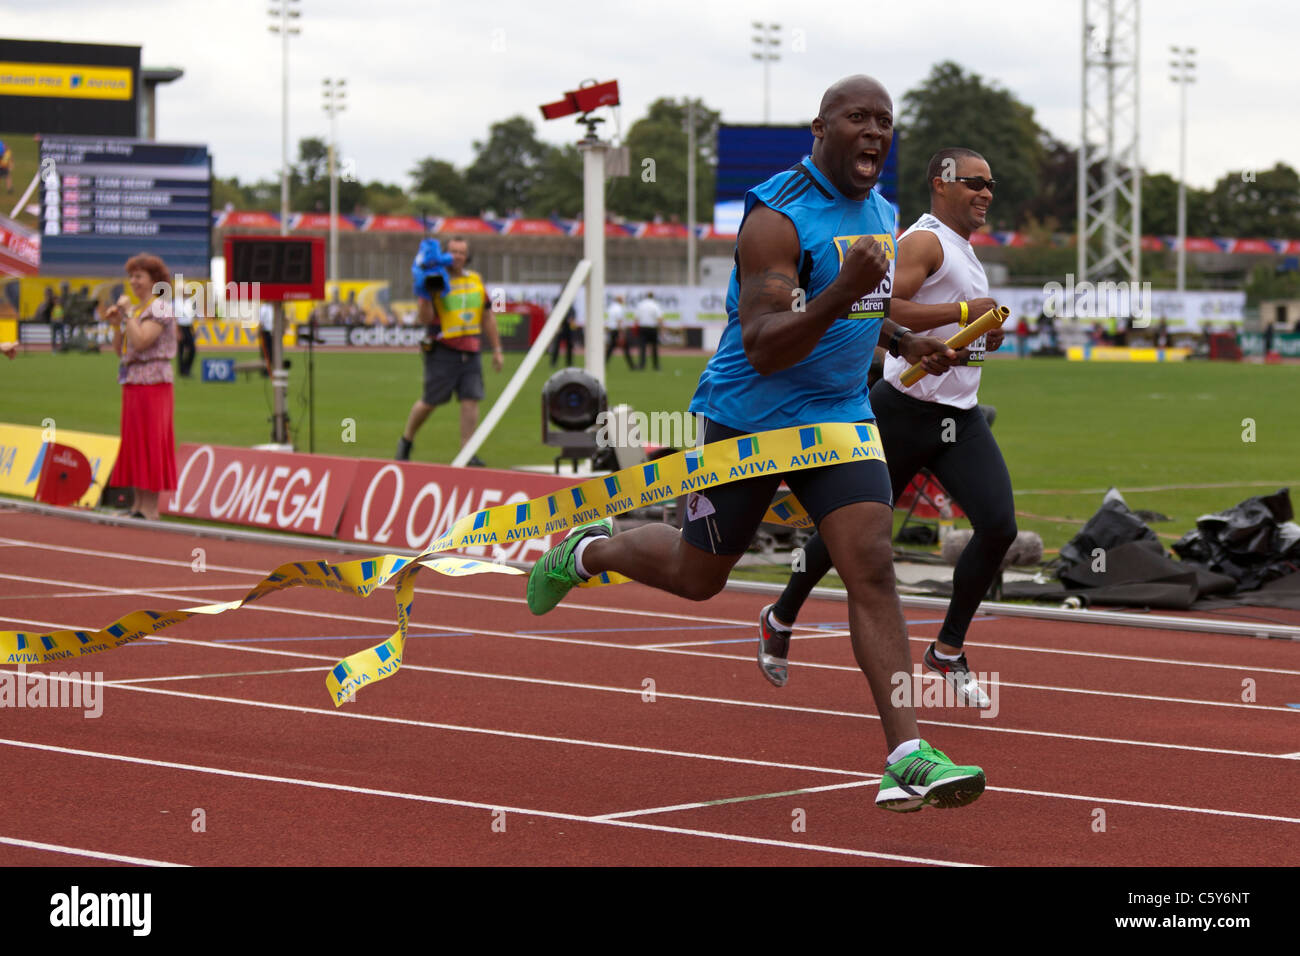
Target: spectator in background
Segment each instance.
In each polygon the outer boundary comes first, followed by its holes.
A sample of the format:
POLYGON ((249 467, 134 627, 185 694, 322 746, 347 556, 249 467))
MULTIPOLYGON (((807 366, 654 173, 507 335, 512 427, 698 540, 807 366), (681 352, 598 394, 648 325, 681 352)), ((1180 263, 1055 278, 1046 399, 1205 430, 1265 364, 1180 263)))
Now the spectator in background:
POLYGON ((177 488, 173 415, 174 401, 171 359, 176 354, 176 330, 169 296, 153 294, 158 285, 170 286, 172 278, 163 260, 143 253, 128 260, 126 266, 129 284, 140 305, 134 307, 125 295, 106 311, 104 317, 113 327, 113 348, 120 358, 118 381, 123 387, 121 419, 121 445, 109 484, 134 489, 132 516, 153 520, 159 519, 159 493, 177 488))
POLYGON ((566 354, 566 367, 573 365, 575 314, 574 306, 571 306, 561 323, 551 343, 551 364, 553 368, 557 365, 560 348, 563 343, 566 354))
POLYGON ((174 309, 177 326, 178 348, 177 354, 179 375, 186 378, 192 377, 192 367, 196 357, 196 348, 192 325, 197 315, 197 307, 193 299, 187 297, 183 288, 178 290, 180 294, 174 297, 174 309))
POLYGON ((1263 337, 1263 346, 1264 356, 1266 357, 1273 352, 1275 331, 1273 321, 1270 320, 1265 327, 1263 337))
MULTIPOLYGON (((67 343, 67 332, 65 303, 61 297, 53 301, 50 314, 51 332, 51 351, 59 351, 66 349, 67 343)), ((49 288, 48 292, 52 295, 53 290, 49 288)))
POLYGON ((274 306, 268 302, 261 302, 259 309, 260 326, 259 335, 259 343, 263 361, 262 378, 271 376, 274 355, 273 346, 274 316, 274 306))
POLYGON ((607 341, 605 358, 607 362, 621 342, 629 370, 636 370, 631 350, 631 330, 627 322, 627 314, 624 304, 624 296, 618 295, 607 309, 606 320, 607 341))
POLYGON ((1155 344, 1157 348, 1166 348, 1170 347, 1171 340, 1166 319, 1162 318, 1157 326, 1155 334, 1155 344))
POLYGON ((1047 314, 1045 309, 1041 311, 1037 324, 1037 330, 1040 337, 1039 344, 1040 352, 1045 350, 1055 353, 1058 348, 1058 343, 1054 317, 1047 314))
POLYGON ((349 329, 365 325, 366 315, 356 300, 356 289, 349 291, 348 299, 344 307, 345 321, 349 329))
POLYGON ((1016 344, 1017 354, 1019 358, 1024 358, 1028 356, 1028 343, 1030 332, 1030 328, 1026 317, 1022 315, 1019 319, 1016 328, 1016 344))
MULTIPOLYGON (((33 321, 37 323, 46 324, 52 324, 53 318, 53 310, 56 303, 53 287, 46 287, 44 291, 44 296, 41 302, 37 307, 33 316, 33 321)), ((51 341, 53 341, 52 333, 51 335, 51 341)))
POLYGON ((640 369, 645 370, 647 346, 651 348, 655 370, 659 371, 659 334, 663 320, 663 312, 654 298, 653 292, 647 292, 645 296, 636 306, 635 312, 638 336, 640 344, 640 369))
POLYGON ((7 192, 12 193, 14 192, 12 176, 13 164, 13 159, 12 152, 4 142, 0 140, 0 177, 5 183, 7 192))

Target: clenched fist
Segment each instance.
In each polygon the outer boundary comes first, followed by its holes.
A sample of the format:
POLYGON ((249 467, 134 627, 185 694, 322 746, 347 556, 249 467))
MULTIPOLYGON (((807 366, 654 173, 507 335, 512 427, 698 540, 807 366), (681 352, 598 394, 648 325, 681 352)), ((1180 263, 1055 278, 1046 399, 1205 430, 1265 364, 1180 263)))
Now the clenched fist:
POLYGON ((886 249, 871 236, 863 236, 857 240, 845 255, 837 281, 845 282, 850 290, 857 296, 865 295, 875 289, 889 273, 889 261, 886 249))

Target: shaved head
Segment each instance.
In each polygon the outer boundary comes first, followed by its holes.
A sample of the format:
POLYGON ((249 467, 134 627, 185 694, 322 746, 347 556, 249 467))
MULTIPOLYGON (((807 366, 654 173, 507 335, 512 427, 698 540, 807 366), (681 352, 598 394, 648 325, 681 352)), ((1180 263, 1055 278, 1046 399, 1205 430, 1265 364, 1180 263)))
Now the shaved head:
POLYGON ((893 102, 883 85, 868 75, 853 75, 839 80, 826 90, 820 103, 818 116, 811 122, 811 131, 815 139, 812 152, 812 161, 847 199, 862 200, 876 184, 891 147, 893 135, 893 102))
POLYGON ((820 103, 818 115, 824 119, 838 105, 850 97, 876 94, 882 94, 888 99, 888 95, 883 85, 873 78, 864 74, 858 74, 841 79, 828 88, 825 92, 820 103))

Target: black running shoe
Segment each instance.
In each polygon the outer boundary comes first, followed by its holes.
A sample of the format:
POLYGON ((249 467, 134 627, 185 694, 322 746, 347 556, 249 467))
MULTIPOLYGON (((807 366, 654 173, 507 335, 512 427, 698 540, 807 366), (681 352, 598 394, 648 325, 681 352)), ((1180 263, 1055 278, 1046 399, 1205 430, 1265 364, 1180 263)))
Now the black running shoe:
POLYGON ((409 461, 412 448, 412 442, 404 437, 400 437, 395 456, 395 460, 402 461, 409 461))
POLYGON ((936 644, 932 643, 927 649, 923 658, 925 666, 930 670, 940 674, 954 688, 959 699, 967 705, 982 708, 990 707, 990 700, 978 683, 977 679, 970 673, 964 653, 955 661, 942 660, 935 656, 936 644))
POLYGON ((757 658, 759 666, 765 678, 775 686, 782 687, 788 682, 788 657, 791 634, 791 630, 780 630, 771 626, 769 622, 769 612, 774 605, 768 605, 762 609, 760 616, 760 640, 757 658))

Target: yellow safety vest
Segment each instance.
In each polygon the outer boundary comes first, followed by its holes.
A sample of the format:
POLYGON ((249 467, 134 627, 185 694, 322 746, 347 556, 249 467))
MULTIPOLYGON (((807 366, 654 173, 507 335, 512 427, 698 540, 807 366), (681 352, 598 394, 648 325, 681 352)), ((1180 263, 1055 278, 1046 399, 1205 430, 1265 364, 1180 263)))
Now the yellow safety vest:
POLYGON ((481 314, 486 298, 485 288, 478 273, 467 270, 463 275, 452 279, 450 290, 434 299, 434 306, 441 329, 441 338, 448 339, 481 335, 481 314))

